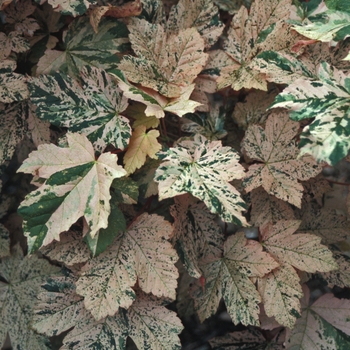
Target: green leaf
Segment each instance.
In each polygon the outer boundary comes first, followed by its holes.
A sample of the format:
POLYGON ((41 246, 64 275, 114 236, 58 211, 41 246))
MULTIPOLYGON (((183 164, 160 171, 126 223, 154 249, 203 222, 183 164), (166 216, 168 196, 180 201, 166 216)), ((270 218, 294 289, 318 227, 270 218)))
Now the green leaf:
POLYGON ((92 145, 84 135, 67 133, 68 148, 61 148, 54 145, 39 145, 38 150, 31 153, 18 170, 20 172, 35 174, 41 178, 46 179, 45 183, 37 190, 29 194, 21 204, 18 211, 24 220, 23 226, 24 232, 28 239, 28 246, 31 253, 43 245, 47 245, 55 239, 59 241, 59 234, 69 229, 80 217, 84 215, 93 237, 100 228, 107 228, 107 221, 110 211, 109 202, 110 198, 109 189, 114 178, 125 175, 125 170, 116 163, 116 156, 109 153, 104 153, 96 161, 92 145))
POLYGON ((299 146, 301 149, 299 154, 311 154, 319 161, 325 161, 330 164, 333 165, 346 156, 350 148, 350 108, 350 77, 342 72, 324 62, 320 66, 318 72, 319 80, 311 80, 299 79, 290 85, 280 94, 276 98, 271 107, 280 107, 287 108, 290 112, 290 117, 294 120, 302 120, 308 118, 316 118, 311 124, 305 127, 301 133, 299 146))
POLYGON ((128 31, 124 23, 118 20, 103 18, 100 23, 98 33, 95 33, 89 22, 89 17, 80 17, 72 22, 63 36, 64 51, 51 50, 47 50, 38 63, 36 74, 51 74, 57 71, 78 77, 83 66, 87 65, 108 70, 116 67, 120 60, 118 54, 128 51, 130 47, 128 36, 128 31))
POLYGON ((48 121, 54 125, 59 126, 68 127, 71 132, 78 132, 86 135, 93 144, 95 149, 100 153, 110 144, 119 149, 123 149, 127 147, 131 134, 131 130, 128 119, 124 117, 120 114, 127 108, 127 100, 122 94, 113 80, 106 72, 97 68, 85 66, 81 73, 83 82, 82 87, 74 80, 63 73, 55 73, 51 76, 47 75, 43 75, 38 78, 32 78, 29 84, 32 102, 37 106, 36 113, 40 119, 48 121))
POLYGON ((12 255, 1 259, 0 266, 0 274, 1 278, 0 287, 0 315, 1 319, 0 328, 0 344, 4 344, 7 332, 9 333, 12 347, 21 350, 47 350, 49 343, 47 339, 34 332, 31 327, 31 321, 34 305, 36 298, 41 286, 49 276, 59 273, 59 268, 50 264, 47 260, 38 258, 35 256, 28 256, 24 257, 20 246, 16 245, 13 250, 12 255))
POLYGON ((165 161, 157 169, 154 180, 159 183, 159 196, 160 200, 173 197, 187 192, 204 201, 211 212, 219 214, 225 222, 234 222, 240 225, 247 225, 246 219, 241 213, 246 208, 239 192, 228 182, 234 179, 241 179, 244 175, 244 169, 238 162, 240 157, 234 150, 229 147, 222 147, 220 141, 209 141, 203 136, 198 134, 194 136, 194 140, 180 139, 176 145, 165 152, 159 152, 158 154, 164 156, 165 161))
POLYGON ((48 0, 48 2, 52 7, 60 12, 64 15, 68 15, 74 17, 82 15, 88 10, 89 6, 96 3, 98 1, 90 0, 48 0))
POLYGON ((138 185, 135 181, 128 177, 124 177, 122 178, 118 178, 113 180, 111 187, 115 190, 114 193, 114 197, 117 203, 133 204, 137 204, 139 193, 138 185))

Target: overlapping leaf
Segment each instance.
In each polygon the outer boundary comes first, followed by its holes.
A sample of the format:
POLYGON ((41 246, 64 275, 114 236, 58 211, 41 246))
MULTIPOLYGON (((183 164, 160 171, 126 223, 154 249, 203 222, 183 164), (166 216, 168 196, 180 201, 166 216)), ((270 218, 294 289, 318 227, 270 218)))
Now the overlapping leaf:
POLYGON ((0 259, 3 257, 10 255, 10 241, 9 232, 1 223, 0 228, 0 259))
POLYGON ((154 159, 157 159, 156 153, 161 150, 161 145, 157 142, 157 137, 159 137, 159 131, 155 130, 151 130, 148 132, 146 132, 146 126, 140 126, 136 127, 131 137, 129 146, 125 154, 124 159, 125 168, 128 173, 132 173, 139 168, 144 164, 146 160, 146 155, 154 159))
POLYGON ((316 118, 311 124, 306 126, 300 136, 300 142, 301 154, 312 154, 318 160, 323 160, 332 165, 336 163, 347 155, 350 148, 349 118, 350 96, 349 82, 350 78, 342 72, 324 62, 320 66, 318 72, 319 80, 309 80, 299 79, 289 86, 280 94, 276 97, 273 107, 280 107, 287 108, 290 112, 290 117, 294 120, 302 120, 306 118, 316 118))
POLYGON ((4 60, 10 56, 11 51, 18 53, 22 53, 26 51, 30 48, 28 41, 17 32, 13 31, 8 34, 8 37, 5 33, 1 32, 0 33, 0 45, 2 46, 2 50, 0 54, 0 61, 4 60))
POLYGON ((34 305, 33 300, 36 299, 41 286, 50 275, 54 275, 59 273, 59 268, 49 264, 47 260, 43 259, 39 259, 35 256, 28 256, 24 257, 20 246, 16 245, 13 250, 12 255, 1 259, 0 268, 0 274, 1 278, 0 287, 0 314, 1 318, 0 329, 0 344, 4 344, 7 332, 9 334, 12 347, 18 349, 29 350, 33 349, 44 350, 48 349, 48 340, 34 332, 31 327, 31 321, 34 305))
POLYGON ((261 277, 278 267, 278 263, 268 254, 262 251, 262 246, 257 241, 247 241, 243 233, 237 233, 226 240, 224 247, 224 253, 222 258, 206 262, 205 256, 201 262, 201 267, 205 281, 203 288, 198 283, 194 289, 193 294, 195 301, 195 307, 201 321, 214 314, 217 310, 221 297, 224 299, 229 314, 235 324, 241 323, 245 325, 258 325, 259 303, 262 301, 250 277, 261 277))
POLYGON ((327 281, 329 287, 332 288, 335 286, 342 288, 346 287, 350 287, 350 257, 337 251, 333 251, 334 257, 339 267, 339 270, 327 272, 320 273, 323 279, 327 281))
POLYGON ((140 83, 144 87, 150 88, 169 98, 174 98, 180 96, 184 87, 188 87, 197 76, 202 69, 206 62, 208 55, 203 52, 204 48, 204 41, 199 34, 194 28, 185 29, 176 34, 167 36, 166 32, 162 26, 158 24, 152 24, 144 20, 134 19, 128 26, 132 47, 138 57, 129 56, 125 56, 118 67, 126 76, 131 81, 135 83, 140 83))
POLYGON ((348 300, 335 298, 332 294, 328 293, 322 296, 309 307, 309 291, 306 286, 304 289, 304 297, 301 301, 303 311, 301 317, 297 320, 296 325, 288 334, 286 344, 286 349, 290 350, 295 348, 308 349, 329 349, 342 348, 347 349, 350 345, 350 331, 348 317, 349 309, 350 305, 348 300))
POLYGON ((119 307, 129 308, 136 296, 132 289, 138 277, 139 286, 147 293, 152 293, 157 296, 164 296, 175 299, 176 279, 178 275, 174 264, 178 258, 175 251, 166 240, 170 237, 172 230, 171 224, 159 216, 143 214, 132 225, 126 232, 123 237, 118 239, 104 252, 86 264, 83 268, 83 272, 77 283, 77 292, 85 297, 84 303, 98 321, 107 315, 112 316, 117 312, 119 307))
POLYGON ((71 76, 79 76, 80 72, 85 65, 104 69, 106 70, 114 68, 120 61, 118 54, 125 52, 129 49, 128 31, 125 25, 121 22, 117 20, 103 18, 100 23, 98 33, 95 33, 87 17, 82 17, 72 22, 68 29, 63 35, 63 42, 65 50, 61 51, 48 49, 39 61, 36 71, 37 74, 46 74, 53 73, 59 70, 62 73, 66 73, 71 76))
POLYGON ((239 157, 231 148, 222 146, 220 141, 214 141, 210 142, 203 136, 198 134, 194 136, 194 140, 180 140, 175 147, 171 148, 166 152, 159 152, 165 161, 158 168, 154 178, 159 184, 159 195, 160 199, 173 197, 187 192, 204 201, 211 212, 219 214, 225 222, 235 222, 242 225, 247 225, 246 220, 242 213, 245 208, 245 204, 241 198, 240 193, 228 182, 243 177, 244 171, 243 167, 238 163, 239 157))
POLYGON ((289 26, 284 22, 289 16, 289 8, 291 4, 291 0, 255 0, 249 12, 243 5, 234 17, 232 21, 228 32, 228 36, 224 44, 224 49, 230 60, 228 66, 221 69, 218 85, 219 89, 230 86, 235 90, 239 90, 242 88, 254 88, 262 90, 267 90, 267 84, 265 76, 262 74, 251 65, 258 53, 271 50, 278 51, 286 49, 293 43, 295 36, 291 31, 289 26))
POLYGON ((188 194, 181 196, 175 197, 175 204, 170 208, 170 212, 174 219, 174 240, 182 258, 182 260, 189 274, 194 277, 200 278, 202 274, 199 264, 199 260, 204 257, 208 258, 212 258, 220 256, 222 252, 222 246, 224 239, 220 226, 214 221, 215 215, 211 214, 202 202, 200 202, 188 194))
POLYGON ((265 131, 262 127, 255 125, 250 126, 246 132, 245 137, 243 142, 243 146, 249 157, 260 162, 250 166, 244 180, 244 184, 247 193, 260 186, 264 188, 266 192, 292 204, 298 207, 301 207, 301 202, 303 187, 297 180, 306 180, 317 175, 322 169, 311 156, 305 156, 302 158, 298 158, 299 151, 295 144, 294 138, 298 132, 299 124, 290 120, 287 113, 275 113, 270 115, 266 122, 265 131))
POLYGON ((43 245, 47 245, 54 240, 59 240, 59 234, 69 229, 80 217, 84 216, 91 231, 92 236, 101 228, 107 227, 107 221, 110 210, 110 199, 109 188, 114 178, 123 176, 126 172, 121 166, 117 165, 117 156, 109 153, 104 153, 96 161, 92 145, 84 135, 67 133, 68 148, 61 148, 54 145, 40 145, 37 151, 32 152, 19 169, 18 172, 30 173, 46 180, 44 184, 37 190, 29 194, 21 204, 19 211, 24 220, 23 228, 28 240, 29 251, 32 252, 43 245))
POLYGON ((90 5, 96 3, 96 1, 94 0, 48 0, 48 2, 55 10, 60 12, 64 15, 68 15, 76 17, 77 16, 83 15, 88 9, 90 5))
POLYGON ((32 102, 37 106, 36 113, 42 120, 48 121, 54 125, 59 126, 68 127, 71 132, 79 132, 87 136, 92 143, 97 151, 102 152, 108 144, 120 149, 124 149, 128 144, 131 134, 131 130, 128 119, 124 117, 120 114, 127 108, 127 100, 122 94, 112 79, 105 71, 93 67, 85 66, 81 73, 83 83, 82 87, 74 80, 68 76, 62 73, 56 73, 50 76, 44 75, 38 78, 32 78, 29 84, 32 102))

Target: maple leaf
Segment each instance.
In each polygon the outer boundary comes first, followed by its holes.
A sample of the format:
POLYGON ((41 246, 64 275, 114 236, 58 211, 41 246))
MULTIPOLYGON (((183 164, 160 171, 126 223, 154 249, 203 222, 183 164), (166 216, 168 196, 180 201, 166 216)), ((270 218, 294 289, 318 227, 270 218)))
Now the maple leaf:
POLYGON ((269 222, 276 223, 281 220, 294 219, 295 216, 292 207, 287 203, 279 199, 274 196, 268 194, 261 186, 251 192, 251 202, 252 206, 250 216, 250 220, 253 226, 262 226, 269 222))
POLYGON ((117 87, 112 78, 103 70, 97 68, 85 66, 80 74, 83 81, 82 87, 74 80, 68 76, 62 73, 58 73, 48 76, 43 75, 38 78, 32 78, 28 84, 31 95, 31 101, 37 106, 36 113, 40 119, 48 121, 54 125, 59 126, 68 127, 71 132, 79 132, 87 136, 98 152, 102 152, 108 144, 120 149, 126 148, 131 134, 131 130, 128 119, 121 114, 127 107, 127 99, 117 87))
POLYGON ((346 287, 350 287, 350 258, 346 254, 333 250, 333 255, 339 267, 339 270, 320 273, 321 277, 327 282, 329 287, 332 288, 335 286, 342 288, 346 287))
POLYGON ((199 34, 194 28, 185 29, 174 35, 167 35, 163 27, 158 24, 152 24, 144 20, 138 19, 133 19, 128 26, 130 33, 129 37, 133 48, 138 57, 128 56, 124 56, 122 61, 118 67, 126 76, 130 80, 135 83, 140 83, 144 87, 150 88, 169 98, 180 97, 183 88, 189 86, 201 71, 207 60, 207 54, 203 53, 204 45, 204 41, 199 34))
POLYGON ((189 99, 194 88, 193 84, 181 89, 180 96, 175 98, 167 98, 161 95, 157 92, 148 88, 136 87, 120 79, 120 72, 113 71, 118 78, 119 83, 118 84, 119 88, 123 91, 124 95, 132 100, 140 102, 146 105, 145 114, 148 117, 154 116, 157 118, 162 118, 165 116, 165 112, 169 112, 182 117, 184 114, 194 112, 196 107, 200 106, 200 103, 189 99))
POLYGON ((350 331, 348 321, 348 317, 350 305, 349 300, 336 298, 330 293, 325 294, 319 298, 309 307, 309 290, 305 285, 304 290, 304 296, 301 301, 303 311, 301 317, 297 321, 295 327, 287 333, 287 340, 285 345, 288 350, 295 348, 308 349, 333 349, 341 347, 345 349, 350 346, 350 331))
POLYGON ((18 53, 21 53, 26 51, 30 48, 29 44, 27 40, 21 36, 21 34, 15 31, 9 33, 8 36, 5 33, 1 32, 0 35, 0 44, 3 49, 1 53, 0 54, 0 58, 2 62, 4 60, 10 56, 11 51, 18 53))
POLYGON ((184 29, 192 28, 196 28, 199 33, 205 41, 205 47, 208 48, 214 44, 215 44, 222 32, 225 25, 219 20, 219 13, 217 7, 209 0, 180 0, 176 5, 171 8, 166 26, 167 34, 171 33, 175 34, 184 29))
POLYGON ((65 50, 61 51, 48 49, 38 62, 36 70, 36 74, 51 74, 57 71, 73 76, 79 77, 83 67, 87 65, 107 70, 114 68, 121 61, 116 54, 124 52, 129 49, 128 31, 125 24, 117 20, 103 18, 100 23, 99 28, 99 32, 95 33, 87 17, 81 17, 72 22, 68 28, 63 34, 63 46, 65 50))
POLYGON ((246 239, 244 233, 240 232, 232 236, 230 236, 224 244, 224 253, 222 258, 206 262, 205 257, 202 260, 200 265, 205 279, 205 283, 203 288, 197 283, 192 292, 195 302, 195 308, 201 321, 215 313, 219 304, 221 297, 223 297, 229 314, 235 324, 241 323, 245 325, 258 325, 259 304, 261 299, 250 277, 261 277, 278 267, 278 263, 268 254, 262 251, 262 246, 258 242, 246 239))
POLYGON ((245 217, 241 213, 245 208, 245 204, 241 198, 239 192, 231 185, 228 182, 242 177, 244 173, 243 167, 238 163, 240 157, 229 147, 223 147, 220 141, 214 141, 210 142, 202 135, 196 134, 193 140, 179 140, 174 147, 165 152, 158 152, 166 161, 161 164, 156 171, 154 180, 159 183, 159 196, 160 200, 173 197, 187 192, 204 201, 211 212, 219 214, 224 221, 247 225, 245 217))
POLYGON ((200 202, 188 194, 174 197, 175 205, 170 207, 170 212, 174 219, 174 239, 176 242, 176 247, 181 251, 180 255, 188 273, 193 277, 200 278, 202 274, 198 262, 203 256, 208 258, 220 256, 222 252, 222 246, 224 239, 220 226, 214 220, 216 216, 209 212, 204 203, 200 202))
POLYGON ((312 80, 298 79, 290 85, 280 94, 276 98, 271 108, 278 107, 287 108, 290 112, 290 117, 294 120, 302 120, 308 118, 316 118, 311 124, 306 126, 300 136, 299 148, 301 148, 300 154, 310 153, 319 161, 323 160, 332 165, 336 163, 347 155, 350 148, 350 139, 347 126, 349 121, 348 115, 350 92, 348 85, 349 77, 342 72, 331 66, 325 62, 320 64, 318 71, 318 80, 312 80))
POLYGON ((90 310, 97 321, 108 315, 112 316, 117 312, 119 307, 129 308, 136 296, 132 288, 138 277, 139 286, 147 293, 152 293, 157 296, 165 296, 175 300, 176 279, 178 275, 174 264, 178 258, 175 251, 166 240, 170 237, 172 230, 171 224, 159 216, 144 214, 137 218, 121 238, 117 240, 101 254, 87 263, 82 270, 82 274, 77 283, 77 293, 85 297, 84 301, 86 308, 90 310))
POLYGON ((20 74, 14 73, 13 72, 16 67, 16 62, 11 60, 2 60, 0 63, 0 77, 1 81, 0 90, 0 102, 7 103, 11 103, 17 101, 21 101, 27 99, 29 96, 29 94, 26 82, 27 80, 25 76, 20 74))
POLYGON ((0 274, 1 278, 0 287, 0 314, 1 318, 0 331, 0 344, 4 344, 8 332, 12 347, 19 349, 31 349, 46 350, 48 347, 48 340, 34 332, 31 327, 31 319, 34 305, 33 300, 35 300, 40 289, 40 285, 45 282, 46 278, 52 275, 58 274, 59 268, 50 264, 47 260, 38 258, 35 256, 29 256, 23 257, 23 253, 18 244, 13 248, 12 255, 1 259, 0 266, 0 274))
POLYGON ((155 115, 153 116, 146 116, 145 111, 146 107, 140 103, 136 103, 129 105, 125 112, 126 115, 129 116, 134 119, 133 125, 133 128, 135 128, 141 125, 147 126, 146 127, 146 129, 155 128, 159 127, 160 121, 155 115))
POLYGON ((141 125, 141 126, 136 127, 134 131, 131 136, 129 146, 124 156, 123 163, 124 161, 126 172, 127 170, 128 174, 132 173, 139 168, 145 163, 147 155, 153 159, 157 159, 156 153, 162 148, 157 139, 160 135, 158 130, 151 130, 148 132, 146 132, 146 126, 141 125))
POLYGON ((285 332, 281 331, 275 335, 272 339, 267 340, 263 334, 259 330, 252 328, 243 331, 228 333, 222 336, 218 336, 214 338, 209 340, 209 342, 213 350, 248 350, 252 349, 267 350, 279 350, 283 348, 284 340, 285 336, 285 332))
POLYGON ((249 14, 247 9, 243 5, 234 17, 229 28, 227 38, 224 43, 224 50, 230 60, 229 65, 221 69, 218 81, 218 88, 221 89, 231 85, 234 90, 239 90, 242 88, 254 88, 262 90, 267 90, 266 77, 251 66, 256 56, 261 52, 270 50, 281 51, 289 47, 294 40, 295 35, 291 32, 290 27, 283 21, 289 18, 289 8, 291 4, 291 0, 255 0, 252 5, 249 14))
POLYGON ((264 188, 266 192, 292 204, 300 208, 302 195, 303 187, 297 180, 306 180, 317 175, 322 169, 311 156, 305 156, 298 160, 298 155, 299 151, 295 144, 294 137, 298 132, 299 124, 290 120, 287 113, 274 113, 269 116, 266 122, 265 131, 262 127, 255 125, 250 126, 246 132, 244 140, 242 145, 249 157, 260 162, 250 166, 243 183, 247 193, 260 186, 264 188))
POLYGON ((64 15, 69 15, 74 17, 82 15, 87 11, 90 5, 96 3, 96 1, 94 0, 48 0, 48 3, 52 6, 54 10, 60 12, 64 15))
POLYGON ((59 240, 59 234, 69 229, 81 216, 85 217, 90 228, 92 237, 100 228, 105 228, 110 210, 110 199, 109 188, 114 178, 123 176, 126 172, 121 166, 117 165, 117 156, 109 153, 103 153, 96 161, 92 145, 84 135, 67 133, 68 148, 58 147, 52 144, 46 145, 39 145, 38 150, 31 153, 18 170, 18 172, 30 173, 46 180, 44 184, 37 190, 29 194, 21 204, 18 211, 24 220, 23 228, 28 240, 29 251, 32 252, 43 245, 47 245, 54 240, 59 240))
POLYGON ((0 258, 10 255, 10 237, 9 232, 1 223, 0 225, 0 258))
POLYGON ((43 121, 38 118, 35 113, 35 107, 33 104, 29 103, 28 109, 27 120, 27 126, 28 128, 27 135, 33 142, 36 147, 40 144, 49 143, 50 143, 51 139, 50 130, 50 123, 46 121, 43 121))

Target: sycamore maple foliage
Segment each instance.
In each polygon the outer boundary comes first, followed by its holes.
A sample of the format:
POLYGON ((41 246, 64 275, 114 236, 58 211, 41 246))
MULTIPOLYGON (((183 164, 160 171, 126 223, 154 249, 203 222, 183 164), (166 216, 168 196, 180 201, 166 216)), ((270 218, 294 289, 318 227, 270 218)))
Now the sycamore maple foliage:
MULTIPOLYGON (((337 297, 337 290, 350 287, 350 260, 346 242, 349 232, 347 218, 325 204, 326 194, 332 190, 323 172, 340 161, 349 163, 350 138, 350 10, 345 0, 184 0, 174 1, 148 0, 123 2, 100 0, 0 1, 0 203, 0 345, 8 335, 13 348, 27 350, 51 348, 54 336, 61 335, 60 349, 128 349, 132 341, 138 349, 181 349, 180 335, 190 315, 196 314, 201 322, 214 315, 223 304, 237 330, 209 341, 213 349, 288 349, 329 350, 350 348, 349 301, 337 297), (322 282, 328 289, 317 300, 306 284, 309 280, 322 282), (18 212, 22 230, 17 230, 18 212)), ((349 195, 345 215, 349 215, 349 195)))

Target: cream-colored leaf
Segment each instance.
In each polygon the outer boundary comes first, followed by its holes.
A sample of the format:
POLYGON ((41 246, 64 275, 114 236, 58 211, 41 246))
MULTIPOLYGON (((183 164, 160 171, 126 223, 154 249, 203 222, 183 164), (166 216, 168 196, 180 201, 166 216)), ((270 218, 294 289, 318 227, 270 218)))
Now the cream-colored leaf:
POLYGON ((266 121, 265 131, 262 127, 255 125, 250 126, 246 132, 244 140, 242 145, 250 158, 259 162, 250 166, 244 180, 244 185, 247 192, 261 186, 271 195, 288 202, 300 208, 302 195, 303 187, 297 180, 306 180, 317 175, 322 169, 311 156, 298 157, 299 152, 294 140, 299 128, 299 123, 290 120, 286 112, 272 113, 266 121))
POLYGON ((301 222, 297 220, 287 220, 285 221, 280 221, 274 225, 268 224, 261 228, 260 230, 262 237, 262 243, 266 250, 280 262, 285 264, 289 264, 300 270, 313 273, 317 271, 327 272, 338 268, 331 251, 325 246, 320 244, 321 238, 315 235, 306 233, 300 234, 294 234, 301 222))
POLYGON ((130 117, 134 119, 133 126, 133 128, 135 128, 142 125, 146 126, 146 129, 154 128, 158 127, 160 123, 159 119, 154 116, 146 116, 145 111, 145 106, 139 103, 136 103, 129 105, 127 109, 124 112, 125 115, 130 117))
POLYGON ((29 108, 27 121, 28 129, 27 133, 28 137, 32 140, 35 146, 46 143, 50 143, 51 139, 50 138, 50 123, 46 121, 43 121, 36 116, 35 113, 35 109, 34 105, 30 104, 29 103, 29 108))
POLYGON ((128 148, 124 156, 124 162, 126 171, 130 174, 141 167, 145 163, 147 155, 148 156, 154 159, 157 159, 156 153, 161 150, 161 145, 158 143, 157 138, 161 134, 156 130, 151 130, 146 133, 146 126, 143 125, 136 127, 131 136, 128 148))
POLYGON ((334 257, 339 267, 339 270, 338 270, 327 272, 320 273, 323 279, 327 281, 329 287, 332 288, 335 286, 342 288, 346 287, 350 288, 350 258, 346 254, 342 254, 338 252, 333 252, 334 257))
POLYGON ((300 316, 301 310, 299 299, 302 297, 302 289, 300 284, 298 275, 292 266, 285 264, 258 280, 258 289, 263 301, 266 314, 271 317, 274 316, 277 322, 286 327, 293 328, 297 317, 300 316))
POLYGON ((206 62, 208 55, 203 52, 204 48, 204 41, 199 34, 194 28, 185 29, 176 34, 167 36, 163 27, 158 24, 152 24, 144 20, 134 19, 128 26, 130 33, 129 37, 133 48, 138 57, 128 56, 124 57, 118 68, 126 75, 128 79, 135 83, 139 83, 144 87, 150 88, 169 98, 179 97, 181 93, 181 89, 190 85, 201 71, 206 62))
POLYGON ((126 171, 117 164, 117 156, 110 153, 104 153, 96 160, 92 145, 84 135, 67 133, 68 147, 64 148, 49 144, 39 145, 38 150, 31 153, 28 159, 24 161, 18 171, 35 175, 45 179, 45 183, 35 191, 29 194, 21 204, 19 210, 20 215, 24 218, 23 228, 28 240, 29 251, 33 251, 55 240, 59 240, 59 234, 69 229, 80 217, 84 216, 91 231, 92 236, 101 228, 107 227, 110 206, 109 202, 110 198, 109 188, 114 178, 125 176, 126 171))

